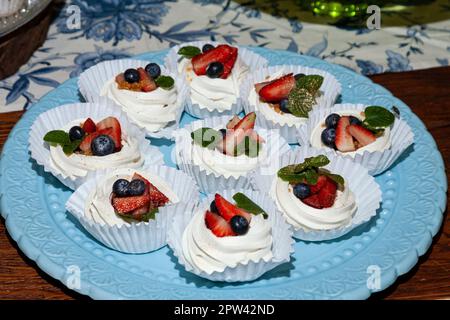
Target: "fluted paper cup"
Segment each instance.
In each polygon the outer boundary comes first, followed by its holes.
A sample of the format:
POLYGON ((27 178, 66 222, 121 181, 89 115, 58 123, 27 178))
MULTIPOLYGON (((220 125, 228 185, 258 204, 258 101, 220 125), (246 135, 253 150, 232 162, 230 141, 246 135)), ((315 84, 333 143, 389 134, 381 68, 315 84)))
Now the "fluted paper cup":
POLYGON ((6 17, 14 14, 23 8, 25 3, 25 0, 1 0, 0 3, 0 17, 6 17))
POLYGON ((183 253, 182 244, 183 233, 195 214, 198 212, 205 212, 209 207, 215 195, 209 195, 198 207, 194 208, 192 212, 177 213, 174 218, 173 222, 168 231, 168 245, 173 251, 179 262, 187 271, 212 281, 235 282, 251 281, 257 279, 265 273, 282 264, 290 261, 290 256, 294 250, 293 246, 292 231, 273 201, 264 193, 256 191, 244 190, 225 190, 220 194, 230 201, 233 201, 232 196, 237 192, 242 192, 256 203, 268 213, 267 221, 271 224, 272 248, 272 257, 268 259, 261 258, 257 260, 248 259, 237 263, 236 265, 223 267, 223 270, 210 272, 196 268, 187 261, 183 253))
POLYGON ((373 177, 369 175, 365 168, 349 159, 337 156, 331 153, 324 153, 323 151, 306 147, 300 147, 281 156, 279 168, 271 174, 258 172, 254 172, 251 176, 252 182, 259 189, 268 193, 277 204, 279 209, 294 229, 294 237, 306 241, 321 241, 335 239, 340 237, 346 234, 355 228, 367 222, 375 215, 380 206, 382 199, 382 193, 380 188, 373 177), (354 195, 357 208, 350 221, 345 225, 333 229, 325 230, 320 230, 308 228, 304 226, 297 225, 282 208, 275 194, 275 184, 278 178, 277 173, 278 169, 291 164, 299 164, 303 162, 305 158, 316 156, 321 154, 325 154, 331 162, 325 168, 332 173, 341 175, 345 179, 345 184, 354 195))
MULTIPOLYGON (((248 177, 250 170, 246 173, 241 175, 229 173, 230 174, 222 174, 207 167, 193 162, 193 142, 190 134, 197 129, 205 127, 210 128, 224 128, 230 119, 228 116, 210 118, 193 122, 183 128, 177 130, 174 134, 176 140, 175 151, 175 160, 179 168, 188 174, 193 177, 202 192, 207 193, 214 192, 226 189, 246 189, 251 188, 251 183, 248 177)), ((271 130, 255 127, 255 131, 266 140, 260 155, 267 155, 263 159, 257 166, 264 169, 276 166, 279 155, 291 150, 289 146, 283 138, 275 130, 271 130)), ((234 161, 241 161, 221 154, 225 165, 227 160, 234 165, 234 161)), ((236 162, 237 167, 246 163, 236 162)), ((244 162, 247 162, 245 157, 240 159, 244 162)))
MULTIPOLYGON (((91 67, 80 75, 78 82, 79 89, 84 98, 89 102, 93 102, 102 97, 102 91, 107 83, 116 77, 120 73, 124 72, 127 68, 136 68, 140 67, 145 68, 149 61, 129 59, 123 59, 119 60, 112 60, 99 63, 91 67)), ((156 117, 150 108, 148 113, 136 113, 131 105, 120 104, 117 100, 115 103, 120 105, 129 118, 131 122, 146 131, 147 136, 155 138, 163 138, 172 139, 172 134, 174 130, 178 128, 179 123, 183 110, 184 102, 189 92, 189 88, 186 82, 182 77, 178 77, 176 73, 173 73, 163 66, 161 66, 161 75, 170 75, 175 81, 175 85, 177 92, 177 96, 175 120, 169 122, 162 129, 155 131, 150 128, 151 124, 155 122, 156 117)))
POLYGON ((127 116, 122 112, 120 108, 105 98, 93 103, 77 103, 60 106, 47 111, 43 113, 36 119, 31 128, 29 138, 29 148, 32 158, 40 165, 44 167, 44 171, 49 172, 65 185, 71 189, 75 189, 85 182, 95 176, 96 172, 108 169, 108 158, 113 155, 104 156, 105 165, 105 169, 88 170, 85 175, 78 175, 68 176, 52 164, 49 145, 43 139, 46 133, 52 130, 60 130, 74 120, 91 118, 95 121, 99 121, 107 117, 112 116, 117 118, 121 124, 122 134, 137 139, 137 141, 143 161, 142 165, 159 165, 164 163, 163 155, 156 146, 151 146, 149 141, 145 139, 145 132, 129 122, 127 116))
MULTIPOLYGON (((86 231, 99 241, 109 248, 126 253, 144 253, 156 250, 166 245, 167 241, 167 231, 175 215, 182 215, 186 212, 191 212, 198 203, 199 196, 199 192, 193 180, 186 174, 176 169, 164 166, 148 166, 138 170, 129 168, 110 170, 101 174, 96 174, 96 178, 85 183, 74 192, 66 203, 66 209, 77 218, 86 231), (109 225, 99 221, 95 221, 91 216, 87 215, 87 205, 91 204, 91 199, 95 193, 96 189, 109 178, 116 175, 120 177, 124 176, 131 176, 136 172, 145 177, 156 176, 170 187, 174 193, 176 198, 174 202, 160 208, 154 219, 147 222, 138 222, 109 225)), ((151 183, 158 187, 158 184, 154 179, 151 183)))
MULTIPOLYGON (((414 143, 414 135, 409 125, 402 119, 396 118, 394 123, 390 130, 390 141, 391 145, 388 149, 381 151, 373 151, 365 150, 361 153, 355 153, 353 157, 348 154, 339 152, 333 149, 327 147, 319 148, 325 151, 333 153, 350 159, 354 162, 363 165, 369 172, 369 174, 374 175, 380 174, 390 168, 393 164, 408 147, 414 143)), ((319 123, 324 122, 327 116, 332 113, 338 113, 347 111, 351 112, 354 111, 363 112, 368 105, 360 104, 337 104, 330 110, 314 110, 310 112, 308 122, 298 130, 297 137, 300 145, 304 145, 311 146, 311 135, 313 130, 319 123)))
POLYGON ((272 110, 260 110, 268 105, 258 101, 259 97, 254 88, 255 84, 278 78, 286 74, 292 73, 296 74, 301 73, 308 75, 314 74, 323 76, 324 80, 320 89, 323 94, 316 99, 316 103, 313 107, 313 110, 320 108, 331 108, 341 92, 341 85, 334 76, 329 73, 322 70, 296 65, 278 65, 253 71, 246 78, 241 87, 241 96, 246 114, 253 111, 257 113, 257 124, 262 127, 270 129, 277 129, 289 144, 297 143, 297 131, 299 127, 306 123, 307 118, 297 118, 298 122, 292 123, 284 120, 272 110))
MULTIPOLYGON (((193 116, 201 119, 214 116, 229 115, 239 114, 243 109, 242 97, 238 96, 236 102, 231 105, 230 109, 224 110, 219 110, 216 108, 212 108, 208 106, 203 106, 196 103, 193 103, 190 97, 190 89, 185 102, 185 111, 193 116)), ((181 78, 186 79, 186 75, 185 71, 181 72, 179 71, 178 64, 180 57, 178 54, 178 50, 182 47, 187 46, 195 46, 201 49, 203 45, 208 43, 216 46, 222 43, 217 42, 204 41, 195 41, 174 46, 169 52, 165 59, 165 63, 169 70, 180 75, 181 78)), ((266 59, 250 50, 243 47, 238 47, 239 51, 238 56, 239 61, 243 62, 248 67, 249 71, 261 68, 267 65, 267 61, 266 59)))

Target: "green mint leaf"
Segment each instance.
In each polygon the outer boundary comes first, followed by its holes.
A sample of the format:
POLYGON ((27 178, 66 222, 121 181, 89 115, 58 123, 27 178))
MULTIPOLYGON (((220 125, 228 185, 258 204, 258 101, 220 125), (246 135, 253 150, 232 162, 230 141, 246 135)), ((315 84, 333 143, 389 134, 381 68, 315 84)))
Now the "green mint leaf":
POLYGON ((295 164, 286 166, 282 168, 278 171, 278 177, 283 180, 292 183, 300 183, 306 181, 311 184, 317 183, 318 176, 317 169, 318 168, 325 166, 330 162, 328 158, 324 155, 321 155, 313 157, 305 158, 304 162, 300 164, 295 164))
POLYGON ((312 168, 317 168, 325 166, 329 164, 330 160, 324 155, 320 155, 313 157, 305 158, 303 163, 296 165, 295 172, 299 173, 305 170, 312 168))
POLYGON ((186 58, 190 59, 202 53, 200 49, 198 47, 192 46, 186 46, 179 49, 178 54, 181 55, 186 58))
POLYGON ((211 149, 215 148, 220 141, 222 141, 222 136, 221 132, 215 130, 210 128, 201 128, 196 130, 191 133, 191 137, 196 144, 200 145, 205 148, 209 148, 211 149))
POLYGON ((45 141, 52 144, 56 144, 65 145, 70 143, 71 142, 68 133, 62 130, 55 130, 47 132, 43 139, 45 141))
POLYGON ((340 185, 344 186, 345 182, 344 178, 341 176, 340 175, 331 173, 327 170, 321 169, 319 172, 320 174, 325 175, 336 183, 340 185))
POLYGON ((147 213, 142 216, 141 221, 149 222, 148 221, 150 220, 154 220, 156 216, 157 215, 155 214, 159 212, 158 208, 154 208, 147 213))
POLYGON ((234 195, 233 196, 234 202, 235 200, 237 206, 242 209, 246 211, 255 215, 262 214, 263 214, 264 219, 268 219, 268 214, 259 206, 244 194, 239 192, 234 195))
POLYGON ((317 184, 318 179, 319 175, 317 171, 314 169, 309 169, 305 171, 304 170, 303 174, 305 178, 305 181, 309 184, 313 185, 317 184))
POLYGON ((291 112, 294 116, 299 117, 307 118, 309 111, 311 111, 313 107, 316 102, 315 97, 311 92, 304 88, 298 87, 294 87, 296 88, 292 89, 288 97, 287 109, 291 112))
POLYGON ((306 89, 308 91, 314 96, 320 88, 322 84, 324 79, 322 76, 318 75, 306 75, 302 77, 301 77, 296 81, 296 85, 297 87, 306 89))
POLYGON ((280 169, 279 168, 278 174, 277 172, 279 178, 290 183, 299 183, 304 182, 305 178, 305 174, 295 172, 296 165, 289 165, 280 169))
POLYGON ((63 145, 63 151, 66 155, 70 155, 78 148, 82 141, 80 138, 79 140, 75 140, 70 142, 70 143, 63 145))
POLYGON ((155 81, 156 84, 163 89, 168 90, 172 89, 175 83, 174 79, 173 78, 169 76, 165 76, 161 75, 155 81))
POLYGON ((365 112, 365 118, 363 124, 369 129, 374 130, 379 129, 386 128, 392 125, 395 121, 395 117, 393 113, 386 109, 382 107, 378 106, 370 106, 365 109, 364 114, 365 112))

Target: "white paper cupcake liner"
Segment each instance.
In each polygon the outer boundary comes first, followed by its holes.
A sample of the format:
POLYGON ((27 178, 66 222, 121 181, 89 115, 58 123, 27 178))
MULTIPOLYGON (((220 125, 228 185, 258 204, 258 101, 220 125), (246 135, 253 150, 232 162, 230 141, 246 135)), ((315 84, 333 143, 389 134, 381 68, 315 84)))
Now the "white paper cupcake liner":
POLYGON ((119 121, 123 132, 128 136, 137 138, 141 154, 144 158, 144 165, 159 165, 164 164, 163 155, 156 146, 151 146, 149 141, 145 139, 145 134, 143 130, 130 123, 126 115, 122 112, 120 108, 105 98, 103 98, 94 103, 79 103, 63 105, 47 111, 39 116, 32 125, 29 138, 29 149, 32 157, 38 164, 43 166, 45 171, 52 174, 66 186, 74 190, 82 184, 95 176, 96 171, 103 171, 108 169, 103 169, 88 171, 87 176, 66 177, 58 170, 51 166, 50 150, 48 144, 42 140, 46 133, 52 130, 58 130, 62 128, 72 121, 89 117, 98 121, 110 116, 116 117, 119 121))
POLYGON ((175 215, 182 215, 186 212, 191 212, 198 203, 199 195, 198 188, 190 177, 179 170, 164 166, 148 166, 138 170, 132 169, 126 169, 110 170, 101 174, 97 173, 96 178, 85 183, 73 193, 66 204, 66 209, 74 215, 85 229, 95 238, 109 248, 126 253, 144 253, 156 250, 167 244, 167 231, 175 215), (94 192, 97 185, 103 181, 105 177, 115 174, 123 173, 132 175, 135 172, 140 172, 144 177, 146 173, 156 175, 163 179, 172 189, 178 197, 179 202, 159 208, 159 212, 156 214, 155 219, 148 222, 127 223, 120 226, 116 225, 111 226, 97 223, 90 218, 85 216, 85 208, 90 196, 94 192))
MULTIPOLYGON (((174 135, 176 139, 175 152, 175 160, 179 168, 194 178, 201 191, 205 193, 210 193, 226 189, 247 189, 251 188, 251 183, 248 174, 238 177, 221 175, 206 168, 195 164, 192 159, 192 139, 190 134, 197 129, 204 127, 214 128, 219 126, 225 128, 226 124, 230 119, 230 116, 220 116, 196 121, 176 131, 174 135)), ((255 129, 266 141, 263 147, 267 148, 267 159, 259 165, 262 170, 276 166, 279 155, 287 152, 291 149, 284 139, 275 130, 271 130, 255 127, 255 129)))
MULTIPOLYGON (((408 147, 414 143, 414 135, 411 128, 404 120, 396 118, 390 132, 391 147, 383 151, 372 151, 365 150, 362 154, 357 154, 353 157, 337 152, 333 149, 324 147, 322 150, 351 159, 353 162, 358 163, 365 167, 371 175, 375 175, 380 174, 390 168, 393 164, 408 147)), ((331 113, 336 112, 352 110, 363 111, 369 105, 359 104, 336 104, 332 110, 321 109, 310 111, 308 122, 298 130, 297 136, 299 144, 311 146, 310 138, 311 134, 315 127, 331 113)))
POLYGON ((25 0, 1 0, 0 3, 0 17, 4 17, 9 16, 14 14, 24 7, 25 0))
MULTIPOLYGON (((145 67, 150 61, 128 59, 123 59, 119 60, 112 60, 99 63, 91 67, 80 75, 78 82, 79 89, 84 98, 89 102, 93 102, 102 97, 100 94, 105 84, 119 74, 129 68, 145 67)), ((184 107, 184 102, 189 93, 189 88, 184 78, 178 77, 176 73, 173 73, 164 66, 160 66, 162 75, 169 75, 175 80, 175 84, 177 91, 177 103, 178 107, 175 121, 169 123, 167 126, 156 132, 148 130, 135 116, 128 112, 126 107, 122 105, 124 111, 128 116, 131 122, 146 131, 147 136, 155 138, 163 138, 172 139, 172 134, 174 130, 178 128, 179 123, 184 107)))
MULTIPOLYGON (((205 106, 193 103, 190 97, 190 89, 185 102, 185 111, 195 117, 202 119, 213 116, 232 115, 240 113, 243 109, 243 103, 241 97, 238 97, 236 103, 233 104, 230 109, 221 111, 216 109, 211 109, 205 106)), ((171 48, 165 59, 165 63, 168 69, 175 73, 179 73, 178 68, 178 62, 180 58, 178 51, 181 47, 188 46, 195 46, 201 49, 203 45, 208 43, 216 46, 222 43, 209 41, 194 41, 177 45, 171 48)), ((267 65, 267 60, 261 56, 248 49, 242 47, 238 47, 239 49, 238 58, 248 66, 249 72, 263 67, 267 65)), ((187 79, 184 72, 179 75, 184 79, 187 79)))
POLYGON ((322 93, 324 94, 317 98, 317 102, 313 109, 322 108, 328 108, 332 107, 341 91, 341 85, 334 76, 329 73, 322 70, 296 65, 276 65, 254 71, 248 75, 241 86, 240 93, 244 107, 245 112, 248 113, 254 111, 257 115, 257 124, 262 127, 270 129, 277 129, 287 142, 291 144, 297 143, 297 130, 302 124, 298 125, 290 124, 283 124, 276 122, 272 119, 268 119, 257 107, 254 102, 249 100, 250 93, 254 90, 254 84, 267 81, 267 77, 269 77, 280 72, 284 74, 292 73, 296 74, 301 73, 308 75, 309 74, 323 75, 324 81, 321 87, 322 93))
POLYGON ((232 196, 237 192, 242 192, 246 195, 261 207, 268 213, 268 221, 272 227, 272 239, 273 237, 272 252, 273 256, 270 260, 266 261, 262 259, 255 261, 250 260, 242 263, 238 263, 235 267, 226 267, 223 272, 217 272, 208 273, 202 270, 196 268, 186 261, 182 252, 182 237, 185 229, 196 211, 209 208, 211 202, 214 198, 214 195, 210 195, 190 212, 178 213, 175 217, 172 224, 169 228, 168 235, 168 245, 173 251, 179 262, 187 271, 212 281, 235 282, 251 281, 256 279, 277 266, 290 261, 290 256, 294 251, 292 235, 292 230, 278 210, 275 203, 264 193, 256 191, 244 190, 225 190, 220 194, 233 203, 232 196))
POLYGON ((333 173, 341 175, 345 180, 346 185, 354 193, 357 209, 348 225, 329 230, 319 230, 307 229, 303 227, 299 228, 294 227, 294 237, 306 241, 321 241, 335 239, 341 237, 360 225, 367 222, 376 215, 376 212, 380 207, 382 199, 382 193, 380 188, 373 177, 369 175, 365 168, 349 159, 337 156, 331 153, 325 153, 320 150, 307 147, 300 147, 281 156, 279 168, 271 174, 258 172, 254 172, 251 176, 252 182, 257 188, 270 194, 272 198, 276 201, 275 197, 272 191, 273 184, 277 178, 277 173, 278 169, 291 164, 298 164, 303 162, 305 158, 316 156, 322 154, 326 154, 331 163, 324 167, 328 169, 333 173))

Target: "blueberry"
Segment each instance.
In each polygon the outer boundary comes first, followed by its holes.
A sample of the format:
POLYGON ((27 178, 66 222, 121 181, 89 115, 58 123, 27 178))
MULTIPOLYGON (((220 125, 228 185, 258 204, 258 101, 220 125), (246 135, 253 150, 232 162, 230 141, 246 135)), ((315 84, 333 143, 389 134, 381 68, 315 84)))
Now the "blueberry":
POLYGON ((135 179, 131 181, 128 186, 128 194, 131 196, 139 196, 143 194, 145 190, 146 186, 145 182, 143 180, 139 179, 135 179))
POLYGON ((140 78, 138 71, 135 69, 129 68, 131 69, 127 69, 124 73, 124 75, 125 81, 127 81, 129 83, 134 83, 139 82, 140 78))
POLYGON ((216 205, 215 200, 213 200, 210 205, 210 211, 213 213, 219 214, 219 212, 216 205))
POLYGON ((123 197, 128 196, 128 191, 129 181, 128 181, 125 179, 119 179, 115 181, 112 187, 112 190, 115 195, 119 197, 123 197))
POLYGON ((335 148, 335 146, 336 130, 333 128, 327 128, 322 132, 321 137, 321 139, 323 143, 327 146, 331 148, 335 148))
POLYGON ((221 129, 219 130, 221 133, 223 138, 224 137, 225 137, 227 133, 227 130, 225 129, 221 129))
POLYGON ((218 78, 223 74, 224 68, 223 64, 219 62, 213 62, 209 64, 206 70, 206 75, 211 78, 218 78))
POLYGON ((294 76, 295 80, 299 80, 301 78, 305 76, 306 75, 302 73, 298 73, 300 74, 297 74, 294 76))
POLYGON ((231 218, 230 223, 231 228, 236 234, 241 235, 246 234, 249 228, 249 223, 247 219, 240 215, 236 215, 231 218))
POLYGON ((93 139, 91 143, 91 147, 93 155, 98 156, 105 156, 110 154, 114 152, 115 148, 115 144, 111 137, 107 135, 100 135, 93 139))
POLYGON ((353 116, 350 116, 349 119, 350 124, 353 125, 360 125, 362 124, 361 119, 360 121, 357 117, 353 116))
POLYGON ((211 50, 215 48, 212 44, 205 44, 202 48, 202 52, 204 53, 211 50))
POLYGON ((279 104, 280 110, 285 113, 291 113, 289 109, 287 107, 288 103, 288 99, 284 99, 279 102, 279 104))
POLYGON ((158 64, 154 63, 150 63, 146 65, 145 70, 150 76, 151 77, 154 79, 158 78, 161 74, 161 70, 158 64))
POLYGON ((71 141, 78 140, 82 139, 84 137, 85 133, 83 129, 79 126, 73 126, 69 131, 69 137, 71 141))
POLYGON ((339 114, 333 113, 326 118, 325 123, 326 127, 329 128, 336 128, 338 122, 340 118, 339 114))
POLYGON ((293 190, 294 195, 298 198, 301 199, 303 199, 309 196, 311 193, 310 187, 306 184, 304 183, 301 183, 294 185, 293 190))

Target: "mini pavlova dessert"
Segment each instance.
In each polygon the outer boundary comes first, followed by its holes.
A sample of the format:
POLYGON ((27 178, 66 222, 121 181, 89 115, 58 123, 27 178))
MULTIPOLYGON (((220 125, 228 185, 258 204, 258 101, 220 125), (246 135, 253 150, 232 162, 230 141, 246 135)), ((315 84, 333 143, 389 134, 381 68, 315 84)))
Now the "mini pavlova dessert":
POLYGON ((188 271, 210 280, 232 282, 254 280, 275 267, 290 260, 290 255, 293 250, 292 232, 273 202, 267 195, 253 191, 237 192, 233 190, 229 190, 210 196, 190 213, 188 212, 176 215, 168 233, 168 243, 180 262, 188 271))
POLYGON ((413 133, 409 126, 397 115, 398 109, 394 107, 392 112, 381 106, 368 106, 360 104, 355 105, 349 104, 336 105, 332 110, 320 110, 311 112, 308 124, 300 129, 298 138, 301 145, 308 144, 314 148, 330 150, 340 155, 350 157, 367 168, 370 174, 378 174, 388 169, 407 147, 413 143, 413 133))
POLYGON ((213 192, 228 188, 250 188, 250 182, 247 176, 249 172, 257 168, 270 166, 273 158, 289 150, 288 144, 274 131, 255 128, 256 113, 249 113, 241 119, 237 116, 229 117, 230 116, 215 117, 194 122, 187 126, 175 132, 176 142, 176 161, 179 167, 195 179, 202 192, 213 192))
POLYGON ((44 170, 51 173, 69 188, 75 189, 93 176, 96 171, 111 168, 118 168, 122 167, 139 168, 146 165, 163 163, 163 154, 155 147, 151 146, 145 138, 145 133, 129 122, 125 114, 121 112, 120 108, 103 99, 103 102, 93 103, 82 103, 66 105, 52 109, 40 115, 32 126, 29 141, 29 148, 32 156, 39 164, 44 166, 44 170))
POLYGON ((191 210, 198 200, 198 189, 191 178, 179 170, 163 166, 150 166, 137 170, 128 168, 109 170, 103 174, 99 174, 76 190, 66 203, 66 207, 80 222, 86 230, 98 240, 113 249, 128 253, 143 253, 158 249, 166 244, 166 234, 168 226, 176 213, 191 210))
POLYGON ((193 116, 200 118, 205 118, 210 116, 227 115, 237 114, 242 111, 242 105, 239 100, 239 88, 248 72, 252 70, 263 66, 267 63, 265 59, 249 50, 232 46, 226 44, 199 42, 194 42, 175 46, 171 50, 166 58, 166 63, 172 72, 178 72, 183 79, 186 80, 190 88, 190 93, 186 103, 185 110, 193 116))
POLYGON ((339 94, 341 89, 339 82, 330 74, 321 70, 298 66, 275 66, 255 71, 247 78, 241 88, 241 92, 246 112, 255 111, 258 116, 258 124, 263 127, 280 130, 283 137, 290 143, 296 143, 296 130, 307 121, 309 112, 313 109, 324 107, 331 107, 339 94))
POLYGON ((171 133, 177 126, 183 110, 183 102, 188 90, 186 83, 176 77, 166 69, 153 62, 127 59, 101 62, 82 73, 79 80, 80 91, 87 101, 95 101, 101 96, 109 98, 121 107, 133 123, 145 130, 148 136, 159 138, 162 137, 171 138, 171 133))
POLYGON ((317 241, 333 239, 342 236, 375 215, 381 203, 381 191, 374 178, 369 175, 366 169, 350 160, 330 154, 320 154, 317 150, 304 148, 300 148, 281 157, 280 169, 271 175, 261 175, 256 172, 252 177, 254 183, 262 190, 267 190, 287 220, 294 227, 294 236, 302 240, 317 241))

